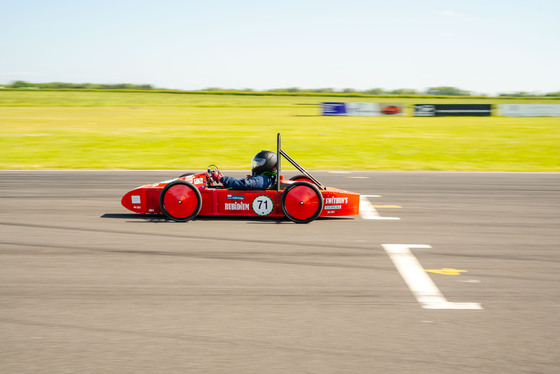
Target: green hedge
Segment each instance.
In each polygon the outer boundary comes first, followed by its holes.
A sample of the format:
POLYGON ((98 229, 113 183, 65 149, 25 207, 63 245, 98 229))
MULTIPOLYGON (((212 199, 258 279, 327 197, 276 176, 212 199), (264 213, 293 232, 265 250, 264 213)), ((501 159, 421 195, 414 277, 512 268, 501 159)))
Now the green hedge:
POLYGON ((551 101, 560 100, 560 97, 542 96, 521 97, 511 96, 469 96, 447 95, 390 95, 386 94, 380 95, 373 95, 357 93, 346 93, 286 92, 232 91, 203 91, 161 90, 156 89, 148 90, 110 89, 58 89, 42 88, 38 89, 30 88, 4 88, 0 90, 1 91, 49 92, 47 91, 62 92, 100 92, 141 93, 161 93, 172 94, 195 95, 225 95, 248 96, 279 96, 312 97, 338 97, 343 98, 347 97, 352 98, 391 98, 397 99, 401 98, 414 99, 476 99, 485 100, 508 99, 539 100, 549 100, 551 101))

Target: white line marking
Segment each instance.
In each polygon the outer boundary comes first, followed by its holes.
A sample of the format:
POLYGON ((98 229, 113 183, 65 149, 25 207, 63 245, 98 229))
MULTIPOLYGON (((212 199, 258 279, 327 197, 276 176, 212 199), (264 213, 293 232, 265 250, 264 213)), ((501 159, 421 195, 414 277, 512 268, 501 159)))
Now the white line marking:
POLYGON ((384 217, 380 216, 378 212, 373 205, 369 202, 368 197, 380 197, 380 195, 360 195, 360 199, 359 212, 360 216, 364 219, 371 220, 401 220, 397 217, 384 217))
POLYGON ((381 244, 389 256, 402 277, 404 279, 411 291, 423 308, 430 309, 483 309, 479 303, 453 302, 448 301, 425 271, 417 259, 412 253, 410 249, 415 248, 432 248, 428 245, 408 244, 381 244))

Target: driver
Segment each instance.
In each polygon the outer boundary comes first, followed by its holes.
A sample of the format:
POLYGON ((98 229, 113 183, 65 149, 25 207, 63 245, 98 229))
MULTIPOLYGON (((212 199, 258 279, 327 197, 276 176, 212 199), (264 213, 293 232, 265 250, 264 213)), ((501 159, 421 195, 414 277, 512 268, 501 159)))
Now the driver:
POLYGON ((252 175, 242 179, 238 179, 227 176, 223 176, 218 170, 210 172, 210 176, 213 181, 220 183, 226 188, 241 190, 260 190, 269 188, 275 181, 277 173, 277 156, 274 152, 263 150, 255 155, 251 163, 252 175))

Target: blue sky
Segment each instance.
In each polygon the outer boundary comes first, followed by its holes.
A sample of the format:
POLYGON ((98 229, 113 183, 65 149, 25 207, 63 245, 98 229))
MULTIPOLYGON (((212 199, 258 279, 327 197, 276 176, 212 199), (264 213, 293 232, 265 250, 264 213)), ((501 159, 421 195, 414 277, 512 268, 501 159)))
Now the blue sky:
POLYGON ((420 90, 435 86, 453 86, 474 92, 491 94, 514 91, 547 92, 560 91, 560 1, 550 0, 392 1, 338 0, 227 1, 217 0, 193 1, 96 0, 92 1, 0 0, 0 85, 19 80, 35 82, 147 83, 159 87, 191 90, 212 87, 259 90, 284 87, 354 89, 382 88, 386 89, 409 88, 420 90))

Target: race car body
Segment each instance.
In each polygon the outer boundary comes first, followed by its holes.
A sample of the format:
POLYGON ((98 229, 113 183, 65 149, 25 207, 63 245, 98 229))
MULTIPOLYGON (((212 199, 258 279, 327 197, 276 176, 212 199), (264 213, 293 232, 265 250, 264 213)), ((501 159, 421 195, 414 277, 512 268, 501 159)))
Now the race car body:
POLYGON ((325 187, 280 149, 280 134, 278 134, 278 176, 275 185, 265 190, 230 190, 214 183, 207 172, 203 172, 157 183, 140 186, 125 194, 120 202, 124 207, 134 212, 142 214, 163 214, 174 221, 187 221, 199 216, 285 217, 297 223, 307 223, 319 217, 346 216, 358 215, 360 194, 330 187, 325 187), (280 167, 280 156, 283 156, 298 168, 303 174, 288 180, 283 180, 280 167))

